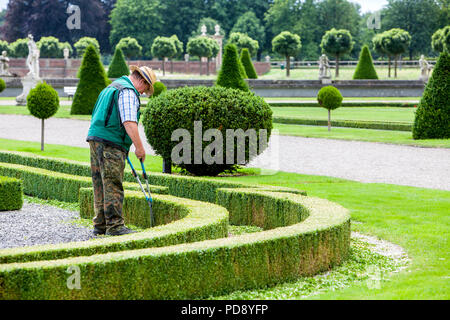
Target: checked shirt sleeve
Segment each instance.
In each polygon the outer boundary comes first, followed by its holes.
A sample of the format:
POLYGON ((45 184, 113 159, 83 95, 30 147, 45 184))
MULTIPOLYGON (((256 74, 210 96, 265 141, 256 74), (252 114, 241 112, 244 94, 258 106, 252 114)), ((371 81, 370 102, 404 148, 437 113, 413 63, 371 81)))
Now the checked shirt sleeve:
POLYGON ((137 114, 139 106, 139 100, 137 96, 133 90, 129 89, 124 89, 119 93, 118 100, 118 106, 121 119, 122 123, 129 121, 137 123, 137 114))

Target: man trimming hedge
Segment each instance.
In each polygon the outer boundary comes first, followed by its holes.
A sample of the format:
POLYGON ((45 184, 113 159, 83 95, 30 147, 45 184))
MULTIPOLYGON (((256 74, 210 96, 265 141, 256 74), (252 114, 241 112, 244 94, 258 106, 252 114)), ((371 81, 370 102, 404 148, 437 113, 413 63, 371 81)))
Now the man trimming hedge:
POLYGON ((94 224, 94 235, 121 235, 134 232, 125 227, 122 213, 124 193, 122 184, 126 158, 132 143, 136 149, 135 153, 138 159, 145 161, 145 151, 139 134, 138 127, 140 116, 140 94, 145 93, 150 97, 154 91, 153 85, 157 82, 155 73, 147 67, 130 66, 131 75, 119 78, 101 92, 94 107, 91 123, 87 139, 90 146, 92 176, 94 191, 94 207, 96 215, 93 220, 94 224))

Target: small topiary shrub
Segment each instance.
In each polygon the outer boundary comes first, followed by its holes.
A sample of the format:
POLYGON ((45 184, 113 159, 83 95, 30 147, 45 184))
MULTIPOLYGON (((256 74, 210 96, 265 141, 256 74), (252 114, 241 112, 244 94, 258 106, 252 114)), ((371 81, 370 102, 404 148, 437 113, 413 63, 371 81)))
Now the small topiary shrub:
POLYGON ((74 44, 75 50, 76 48, 76 53, 78 57, 83 57, 88 47, 92 45, 95 49, 98 55, 99 53, 100 55, 100 46, 98 41, 96 38, 88 37, 82 37, 74 44))
POLYGON ((378 77, 377 73, 373 64, 373 60, 368 46, 366 44, 362 49, 359 59, 359 61, 354 74, 353 77, 354 80, 359 79, 378 79, 378 77))
POLYGON ((109 78, 119 78, 123 76, 127 76, 131 73, 130 72, 129 68, 126 62, 122 51, 120 48, 116 48, 114 56, 109 67, 108 72, 107 74, 109 78))
POLYGON ((169 91, 157 99, 151 99, 143 115, 143 122, 147 139, 155 151, 165 159, 172 159, 173 163, 195 175, 204 175, 215 176, 227 170, 233 170, 237 164, 247 164, 255 154, 251 151, 255 150, 253 147, 258 147, 256 153, 260 153, 268 146, 263 143, 264 139, 269 139, 272 128, 272 112, 268 104, 260 97, 256 96, 252 93, 234 89, 219 87, 187 87, 169 91), (239 128, 246 132, 250 129, 254 129, 254 136, 256 140, 252 140, 252 147, 246 138, 245 148, 242 143, 235 144, 235 138, 231 137, 231 141, 227 144, 227 137, 231 134, 236 133, 239 128), (261 138, 262 129, 267 129, 267 136, 261 138), (183 142, 187 147, 182 149, 179 145, 183 142), (238 151, 237 145, 242 146, 238 151), (178 128, 182 131, 175 132, 178 128), (207 131, 211 128, 215 131, 207 131), (245 158, 241 157, 244 152, 245 158), (179 162, 175 158, 181 159, 179 162))
POLYGON ((238 89, 244 91, 249 91, 248 84, 245 82, 244 77, 245 70, 240 61, 238 55, 236 46, 233 44, 229 44, 225 47, 222 66, 219 72, 217 79, 216 85, 227 88, 233 88, 238 89))
POLYGON ((44 82, 37 85, 36 88, 32 89, 27 97, 27 106, 30 112, 33 116, 38 118, 42 120, 41 125, 41 150, 44 151, 44 120, 49 118, 53 116, 58 111, 59 105, 59 100, 58 93, 49 85, 44 82))
POLYGON ((2 79, 0 79, 0 93, 4 91, 6 87, 6 84, 4 80, 2 79))
POLYGON ((7 177, 0 176, 0 211, 5 211, 20 210, 23 205, 23 192, 22 181, 18 179, 7 177))
POLYGON ((86 50, 79 72, 80 79, 74 97, 71 110, 71 115, 91 115, 99 94, 105 87, 109 85, 110 81, 107 76, 98 54, 93 46, 89 46, 86 50))
POLYGON ((240 59, 242 64, 244 67, 248 79, 257 79, 258 77, 254 66, 251 59, 250 54, 247 48, 244 48, 241 53, 240 59))
POLYGON ((154 92, 152 96, 149 98, 155 98, 164 92, 167 91, 167 88, 162 82, 158 81, 153 85, 154 88, 154 92))
POLYGON ((321 89, 318 94, 318 101, 320 105, 328 110, 328 131, 331 131, 331 110, 333 110, 339 108, 342 104, 343 98, 339 90, 336 88, 332 86, 326 86, 321 89))
POLYGON ((448 52, 442 52, 435 67, 432 75, 426 87, 422 98, 416 112, 413 130, 413 139, 446 139, 450 138, 450 55, 448 52))
POLYGON ((28 47, 28 39, 26 38, 24 39, 19 39, 14 42, 10 44, 10 50, 12 57, 17 58, 23 58, 27 57, 29 52, 28 47))

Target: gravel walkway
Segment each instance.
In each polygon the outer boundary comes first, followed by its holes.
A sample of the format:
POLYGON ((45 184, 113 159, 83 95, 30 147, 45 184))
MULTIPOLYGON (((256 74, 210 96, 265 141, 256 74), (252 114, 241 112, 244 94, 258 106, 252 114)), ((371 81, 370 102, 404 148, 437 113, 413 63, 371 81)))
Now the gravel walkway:
POLYGON ((55 244, 67 242, 84 241, 94 238, 91 229, 71 223, 71 220, 79 218, 79 213, 73 211, 65 210, 55 207, 29 203, 25 202, 21 210, 0 212, 0 249, 29 246, 48 244, 55 244))
MULTIPOLYGON (((351 141, 283 136, 273 136, 270 146, 273 152, 267 152, 262 155, 251 165, 255 167, 307 174, 329 176, 370 183, 385 183, 445 190, 450 190, 450 149, 436 148, 424 148, 368 142, 351 141)), ((45 122, 45 142, 51 144, 58 144, 81 147, 88 147, 85 139, 90 125, 89 121, 51 118, 45 122)), ((40 120, 30 116, 10 115, 0 115, 0 138, 40 142, 40 120)), ((155 154, 148 143, 143 139, 145 149, 150 154, 155 154)), ((141 137, 145 137, 142 126, 140 126, 141 137)))

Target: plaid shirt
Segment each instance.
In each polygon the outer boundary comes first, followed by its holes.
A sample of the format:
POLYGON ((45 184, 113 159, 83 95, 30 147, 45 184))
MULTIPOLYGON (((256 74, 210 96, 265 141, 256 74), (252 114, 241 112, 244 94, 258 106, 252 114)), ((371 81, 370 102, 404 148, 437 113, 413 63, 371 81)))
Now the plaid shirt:
POLYGON ((140 106, 139 100, 135 92, 131 89, 127 89, 122 90, 119 94, 118 99, 118 106, 121 119, 122 123, 129 121, 137 123, 137 113, 140 106))

